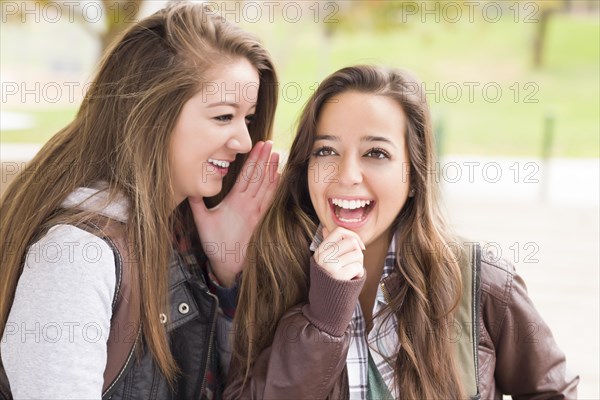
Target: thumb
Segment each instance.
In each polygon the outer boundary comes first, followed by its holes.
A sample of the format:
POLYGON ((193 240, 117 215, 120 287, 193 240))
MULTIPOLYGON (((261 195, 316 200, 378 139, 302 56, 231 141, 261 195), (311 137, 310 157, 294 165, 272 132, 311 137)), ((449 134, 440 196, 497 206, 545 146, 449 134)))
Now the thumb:
POLYGON ((329 237, 329 233, 330 233, 328 229, 324 226, 323 227, 322 231, 323 237, 324 240, 328 235, 329 237))

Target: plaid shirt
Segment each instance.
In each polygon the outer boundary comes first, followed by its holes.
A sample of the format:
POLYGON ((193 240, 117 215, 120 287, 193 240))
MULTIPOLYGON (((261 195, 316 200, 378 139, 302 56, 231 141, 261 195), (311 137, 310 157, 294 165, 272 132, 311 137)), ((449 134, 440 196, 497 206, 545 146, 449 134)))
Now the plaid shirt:
POLYGON ((359 399, 364 400, 368 399, 368 382, 369 352, 377 368, 393 397, 398 398, 397 389, 395 391, 393 358, 398 352, 397 320, 393 312, 388 315, 387 302, 382 290, 383 280, 392 273, 395 265, 395 240, 392 239, 388 250, 373 309, 373 326, 368 335, 368 340, 365 334, 365 320, 359 303, 357 303, 351 322, 351 341, 346 360, 349 381, 350 399, 359 399))
MULTIPOLYGON (((395 236, 389 246, 373 309, 373 326, 367 338, 364 316, 359 303, 357 303, 351 322, 351 339, 346 361, 349 383, 350 399, 368 400, 368 380, 369 352, 378 370, 393 397, 398 399, 398 391, 395 387, 393 360, 399 349, 399 340, 397 334, 397 321, 394 314, 390 312, 382 288, 383 280, 392 273, 396 262, 395 251, 395 236)), ((322 241, 322 228, 320 225, 310 246, 311 251, 315 251, 322 241)))

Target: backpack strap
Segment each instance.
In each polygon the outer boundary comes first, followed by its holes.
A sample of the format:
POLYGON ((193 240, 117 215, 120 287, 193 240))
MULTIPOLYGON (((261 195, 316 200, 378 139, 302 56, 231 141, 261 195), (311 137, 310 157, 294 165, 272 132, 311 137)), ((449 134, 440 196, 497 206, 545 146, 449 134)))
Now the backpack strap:
POLYGON ((473 400, 480 399, 478 367, 479 319, 480 288, 481 250, 478 243, 471 246, 466 246, 463 250, 459 261, 462 278, 462 295, 456 316, 457 324, 456 328, 457 336, 455 340, 459 374, 464 388, 468 396, 473 400))
POLYGON ((111 326, 107 343, 107 362, 104 374, 104 382, 102 392, 102 399, 109 398, 116 388, 117 384, 133 364, 135 350, 140 342, 141 334, 140 305, 140 297, 139 286, 135 278, 136 261, 132 255, 126 241, 124 223, 102 216, 80 225, 79 227, 103 239, 110 247, 114 253, 116 281, 112 310, 111 326))
MULTIPOLYGON (((111 249, 115 258, 115 267, 116 281, 112 309, 111 326, 107 343, 107 363, 104 373, 104 382, 102 392, 102 399, 108 399, 114 391, 118 382, 122 379, 133 364, 133 357, 136 349, 141 341, 140 296, 139 286, 134 275, 137 266, 137 262, 131 254, 126 239, 125 224, 121 222, 98 214, 93 220, 75 224, 75 226, 103 239, 111 249)), ((0 400, 13 400, 8 380, 0 359, 0 400)), ((47 224, 47 228, 63 221, 60 216, 47 224)), ((43 229, 38 236, 43 235, 48 229, 43 229)))
POLYGON ((7 376, 3 367, 1 359, 0 360, 0 400, 12 400, 12 395, 10 391, 10 387, 7 376))

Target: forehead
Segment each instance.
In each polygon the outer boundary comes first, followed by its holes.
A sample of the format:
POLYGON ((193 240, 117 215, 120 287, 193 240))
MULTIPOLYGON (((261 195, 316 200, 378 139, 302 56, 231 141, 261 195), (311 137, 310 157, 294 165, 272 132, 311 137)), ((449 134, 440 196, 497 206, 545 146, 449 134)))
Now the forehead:
POLYGON ((215 66, 209 69, 206 73, 206 79, 202 86, 201 91, 206 102, 233 102, 237 103, 241 102, 256 103, 258 95, 259 85, 260 81, 257 69, 245 58, 240 58, 231 62, 215 66))
POLYGON ((320 113, 317 123, 317 134, 324 135, 334 135, 343 138, 354 138, 359 139, 364 136, 383 136, 393 140, 404 141, 406 118, 401 106, 397 101, 387 96, 349 91, 330 98, 324 105, 320 113))

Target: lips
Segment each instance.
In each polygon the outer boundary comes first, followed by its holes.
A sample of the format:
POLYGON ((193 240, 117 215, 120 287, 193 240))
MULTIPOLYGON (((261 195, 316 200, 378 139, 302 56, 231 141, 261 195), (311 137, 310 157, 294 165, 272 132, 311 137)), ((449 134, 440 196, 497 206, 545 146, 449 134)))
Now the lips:
POLYGON ((228 169, 232 161, 215 159, 210 158, 207 160, 209 165, 212 165, 221 177, 225 176, 228 172, 228 169))
POLYGON ((221 160, 209 158, 208 161, 210 163, 220 168, 228 168, 231 162, 226 160, 221 160))

